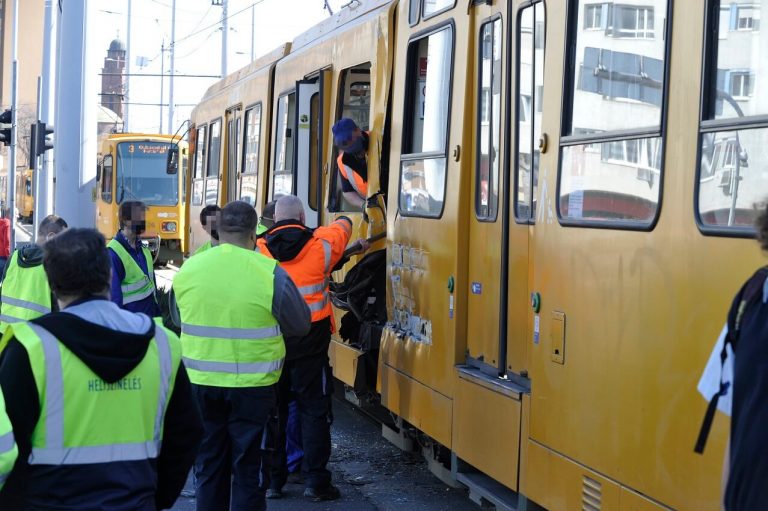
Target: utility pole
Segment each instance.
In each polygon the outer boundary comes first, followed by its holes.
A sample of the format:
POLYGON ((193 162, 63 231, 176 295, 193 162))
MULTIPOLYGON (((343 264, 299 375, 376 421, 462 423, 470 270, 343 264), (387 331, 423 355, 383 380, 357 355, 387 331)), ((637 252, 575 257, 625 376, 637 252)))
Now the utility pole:
POLYGON ((256 4, 251 5, 251 11, 252 16, 251 23, 252 27, 251 38, 251 55, 250 59, 252 63, 255 59, 255 10, 256 4))
MULTIPOLYGON (((56 68, 54 41, 56 30, 58 9, 55 0, 45 0, 45 6, 43 35, 44 37, 42 58, 40 112, 38 119, 49 125, 53 125, 55 92, 54 88, 56 68)), ((40 197, 39 204, 36 204, 35 213, 40 212, 38 218, 43 218, 53 213, 54 207, 54 193, 53 166, 54 150, 44 152, 42 158, 42 165, 38 167, 40 178, 38 182, 39 187, 37 193, 40 197)))
POLYGON ((174 99, 174 79, 176 70, 175 69, 175 42, 176 20, 176 0, 172 0, 172 16, 170 52, 170 63, 169 86, 169 98, 168 102, 169 106, 168 119, 168 127, 169 133, 173 133, 175 128, 174 119, 175 110, 174 99))
POLYGON ((17 122, 18 80, 18 18, 19 0, 14 0, 13 13, 12 46, 12 57, 11 124, 10 160, 9 162, 7 190, 10 216, 10 248, 14 251, 16 237, 15 233, 16 223, 15 202, 16 184, 17 146, 18 129, 17 122))
POLYGON ((127 75, 126 78, 124 95, 123 124, 123 131, 130 134, 129 123, 129 96, 131 91, 130 86, 130 79, 133 55, 131 48, 132 4, 132 0, 128 0, 127 15, 127 27, 126 50, 126 63, 125 70, 127 75))
MULTIPOLYGON (((32 240, 37 244, 37 236, 38 228, 41 217, 41 211, 43 199, 41 196, 41 180, 40 178, 41 170, 38 164, 38 153, 36 147, 36 135, 34 129, 30 135, 30 142, 28 152, 29 167, 34 169, 32 174, 33 184, 33 223, 32 240)), ((36 128, 38 121, 41 117, 42 89, 42 78, 38 75, 37 84, 37 107, 35 120, 33 124, 36 128)))
POLYGON ((95 0, 79 0, 60 2, 61 9, 58 19, 58 29, 55 124, 56 128, 56 146, 63 149, 58 151, 54 162, 56 179, 55 194, 55 213, 64 218, 71 227, 95 227, 95 206, 91 195, 95 186, 97 146, 96 114, 97 80, 88 77, 96 76, 96 70, 90 65, 94 48, 90 41, 94 25, 91 15, 95 0))
POLYGON ((222 77, 226 77, 228 73, 227 70, 227 58, 228 50, 227 46, 228 32, 228 0, 222 0, 222 49, 221 64, 222 62, 221 73, 222 77))
POLYGON ((160 83, 160 99, 159 103, 160 107, 160 120, 159 133, 162 134, 163 132, 163 116, 164 84, 164 69, 165 45, 164 43, 165 39, 163 38, 161 49, 161 60, 160 83))

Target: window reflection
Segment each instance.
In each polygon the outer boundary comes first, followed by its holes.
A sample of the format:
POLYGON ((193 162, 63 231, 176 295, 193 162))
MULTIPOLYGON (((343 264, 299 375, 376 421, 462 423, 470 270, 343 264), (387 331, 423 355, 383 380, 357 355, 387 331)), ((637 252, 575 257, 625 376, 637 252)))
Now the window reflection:
POLYGON ((455 4, 455 0, 424 0, 423 11, 423 16, 427 17, 437 12, 451 7, 455 4))
POLYGON ((481 30, 482 49, 478 92, 480 101, 480 110, 476 182, 475 210, 478 218, 488 220, 495 220, 498 206, 498 187, 500 163, 501 90, 501 64, 502 28, 501 19, 486 23, 481 30))
POLYGON ((274 172, 273 197, 293 194, 293 163, 295 107, 295 92, 281 97, 278 101, 274 172))

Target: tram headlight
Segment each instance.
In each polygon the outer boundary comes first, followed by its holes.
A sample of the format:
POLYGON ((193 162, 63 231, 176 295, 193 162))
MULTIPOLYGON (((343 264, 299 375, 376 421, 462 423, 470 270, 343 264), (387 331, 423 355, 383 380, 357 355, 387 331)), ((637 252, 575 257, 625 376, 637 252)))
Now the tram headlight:
POLYGON ((164 232, 175 233, 177 230, 177 223, 172 221, 168 221, 170 222, 162 222, 161 225, 161 230, 164 232))

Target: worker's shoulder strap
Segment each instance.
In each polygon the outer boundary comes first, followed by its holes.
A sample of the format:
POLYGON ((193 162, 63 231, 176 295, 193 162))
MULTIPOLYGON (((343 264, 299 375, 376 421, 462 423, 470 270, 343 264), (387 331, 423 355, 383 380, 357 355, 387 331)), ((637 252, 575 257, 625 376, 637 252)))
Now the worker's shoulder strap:
POLYGON ((729 312, 727 322, 727 330, 720 355, 721 369, 719 390, 712 397, 705 413, 695 447, 695 453, 703 454, 714 417, 720 397, 726 395, 732 382, 723 382, 723 370, 727 356, 727 349, 730 344, 735 355, 739 338, 744 314, 752 305, 762 299, 763 292, 768 274, 768 267, 763 267, 758 270, 745 284, 736 296, 729 312))

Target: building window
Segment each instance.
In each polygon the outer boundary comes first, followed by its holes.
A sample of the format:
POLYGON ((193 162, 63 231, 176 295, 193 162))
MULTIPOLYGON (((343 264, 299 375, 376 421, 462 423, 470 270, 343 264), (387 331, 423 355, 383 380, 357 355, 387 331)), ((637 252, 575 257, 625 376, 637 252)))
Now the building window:
POLYGON ((500 18, 482 25, 480 33, 481 41, 481 53, 478 74, 478 98, 480 115, 478 121, 475 203, 475 210, 478 220, 495 221, 497 216, 501 151, 500 147, 502 80, 502 23, 500 18))
POLYGON ((700 144, 695 215, 702 232, 742 236, 753 236, 756 216, 765 206, 768 183, 768 122, 768 106, 755 97, 756 82, 762 78, 761 71, 768 68, 768 52, 763 41, 749 34, 735 34, 731 32, 758 30, 761 8, 768 7, 768 0, 755 1, 746 6, 733 3, 726 7, 725 2, 712 0, 706 2, 709 13, 720 5, 720 15, 709 17, 706 32, 706 52, 716 58, 709 58, 703 75, 700 144), (734 70, 734 63, 740 67, 734 70))
MULTIPOLYGON (((607 28, 604 37, 572 29, 571 33, 576 34, 576 44, 570 55, 574 72, 571 93, 565 106, 565 127, 561 143, 561 165, 559 179, 558 215, 563 223, 587 226, 613 226, 618 228, 641 229, 651 226, 657 215, 660 201, 663 148, 661 130, 665 92, 666 53, 668 37, 654 37, 655 14, 667 12, 667 1, 658 1, 656 12, 650 7, 609 4, 607 28), (653 39, 649 41, 616 41, 616 38, 653 39)), ((588 6, 583 0, 573 0, 571 28, 584 18, 588 6)))
POLYGON ((401 161, 400 197, 399 204, 401 213, 414 216, 439 217, 442 213, 446 186, 448 123, 450 106, 450 90, 452 71, 453 32, 451 27, 445 27, 434 33, 410 42, 408 50, 408 74, 406 82, 408 86, 404 111, 406 112, 401 161))
POLYGON ((602 28, 602 22, 603 4, 593 4, 585 6, 584 21, 584 30, 596 30, 602 28))
POLYGON ((614 37, 625 38, 652 39, 655 34, 654 11, 654 7, 613 4, 609 4, 608 9, 609 13, 608 20, 607 33, 614 37))
POLYGON ((747 72, 730 72, 730 94, 734 99, 745 100, 752 96, 752 85, 753 77, 747 72))
POLYGON ((545 36, 545 11, 543 2, 538 2, 533 5, 526 7, 519 12, 518 27, 518 68, 516 88, 517 102, 516 158, 513 160, 516 166, 515 216, 520 223, 532 222, 535 218, 540 149, 538 145, 542 129, 542 99, 544 80, 545 36))

